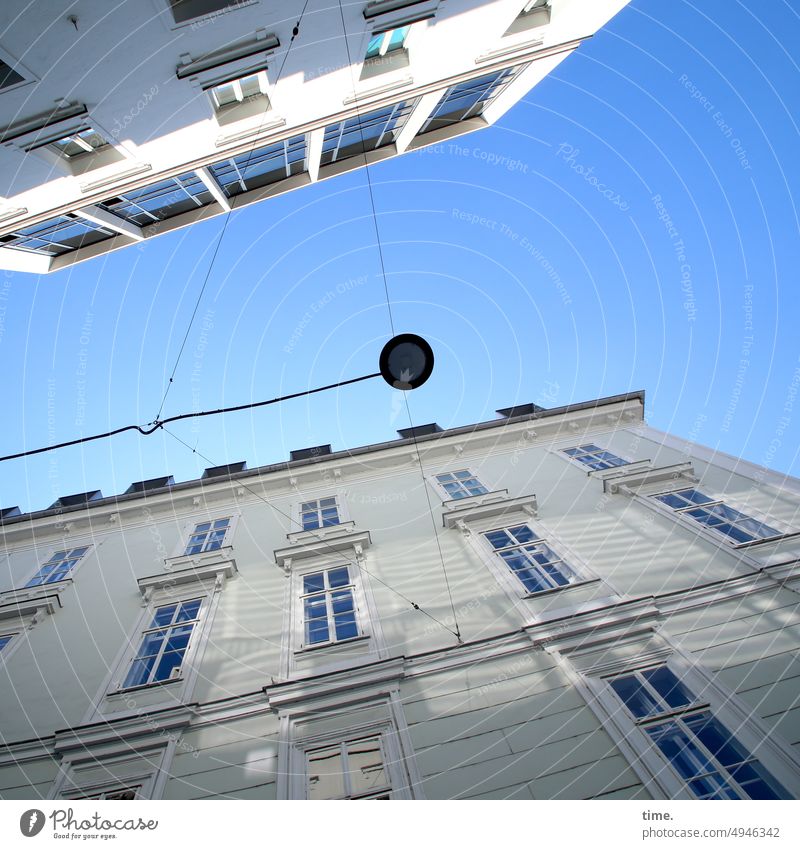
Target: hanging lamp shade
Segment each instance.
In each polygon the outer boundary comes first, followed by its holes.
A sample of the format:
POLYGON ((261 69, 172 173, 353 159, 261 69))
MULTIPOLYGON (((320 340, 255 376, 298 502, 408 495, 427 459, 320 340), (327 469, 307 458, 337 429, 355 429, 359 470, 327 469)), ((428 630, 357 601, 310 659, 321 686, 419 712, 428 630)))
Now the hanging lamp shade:
POLYGON ((379 365, 380 372, 385 381, 394 388, 405 391, 415 389, 423 385, 431 375, 434 363, 433 350, 426 340, 415 334, 400 334, 389 340, 380 354, 379 365))

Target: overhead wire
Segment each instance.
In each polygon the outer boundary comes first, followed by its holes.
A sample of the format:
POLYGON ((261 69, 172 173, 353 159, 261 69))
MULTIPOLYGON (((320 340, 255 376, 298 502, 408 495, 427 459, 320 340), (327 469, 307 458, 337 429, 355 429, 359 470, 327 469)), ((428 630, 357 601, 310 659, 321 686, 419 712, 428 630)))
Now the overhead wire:
MULTIPOLYGON (((419 612, 455 636, 461 642, 460 635, 407 596, 373 573, 368 570, 357 560, 353 560, 338 549, 334 547, 323 537, 312 530, 307 531, 313 539, 331 550, 339 559, 343 559, 350 565, 354 566, 361 572, 376 581, 401 598, 415 610, 419 612)), ((297 520, 277 507, 268 499, 243 482, 240 478, 230 476, 230 480, 235 482, 241 487, 269 506, 272 510, 288 520, 291 528, 292 523, 298 524, 297 520)), ((213 467, 217 464, 196 448, 191 446, 171 431, 164 427, 164 432, 195 454, 199 456, 213 467)))
MULTIPOLYGON (((353 64, 349 46, 347 29, 341 0, 337 0, 339 9, 346 52, 354 94, 354 106, 361 140, 362 154, 379 258, 382 272, 384 292, 392 335, 396 335, 383 251, 368 158, 363 125, 359 108, 353 75, 353 64)), ((455 630, 451 631, 460 643, 462 642, 459 625, 444 557, 440 542, 421 459, 419 454, 415 430, 407 397, 404 398, 408 419, 415 447, 415 453, 419 466, 422 487, 425 494, 437 549, 453 618, 455 630)))
MULTIPOLYGON (((159 420, 171 388, 192 328, 218 254, 234 209, 232 207, 227 210, 221 231, 216 243, 202 286, 197 296, 194 308, 187 327, 157 413, 153 421, 155 422, 159 420)), ((291 37, 273 85, 273 89, 280 79, 286 62, 296 37, 299 33, 299 28, 308 5, 309 0, 306 0, 299 16, 293 28, 291 37)), ((249 152, 242 172, 246 172, 259 140, 258 131, 249 152)), ((262 115, 262 125, 270 106, 269 101, 262 115)))

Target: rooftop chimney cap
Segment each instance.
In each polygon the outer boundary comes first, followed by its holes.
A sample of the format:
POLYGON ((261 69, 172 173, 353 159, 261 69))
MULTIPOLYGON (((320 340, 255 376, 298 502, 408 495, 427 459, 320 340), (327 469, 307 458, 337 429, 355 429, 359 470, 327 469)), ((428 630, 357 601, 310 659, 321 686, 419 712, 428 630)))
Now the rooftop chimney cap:
POLYGON ((212 478, 230 476, 246 469, 246 460, 229 464, 206 468, 201 477, 201 480, 212 478))
POLYGON ((174 485, 174 479, 172 475, 168 476, 145 480, 132 483, 125 492, 124 494, 138 493, 168 487, 174 485))
POLYGON ((524 415, 530 415, 546 411, 546 408, 533 403, 526 403, 496 410, 497 413, 502 416, 508 418, 524 415))
POLYGON ((404 439, 413 438, 436 433, 440 433, 443 429, 436 423, 430 423, 398 430, 399 437, 404 439))
POLYGON ((331 454, 332 452, 330 443, 318 446, 295 450, 290 451, 290 460, 292 461, 310 459, 331 454))

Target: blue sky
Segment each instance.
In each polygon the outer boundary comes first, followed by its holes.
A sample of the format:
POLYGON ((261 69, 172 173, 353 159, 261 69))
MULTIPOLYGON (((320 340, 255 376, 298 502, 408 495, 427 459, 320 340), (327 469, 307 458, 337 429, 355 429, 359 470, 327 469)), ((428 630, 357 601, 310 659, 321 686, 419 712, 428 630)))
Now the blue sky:
MULTIPOLYGON (((641 388, 647 391, 646 415, 652 425, 785 472, 800 474, 800 347, 797 334, 800 215, 792 195, 800 184, 798 149, 800 21, 796 5, 779 0, 755 6, 730 0, 669 3, 635 0, 493 127, 371 168, 395 328, 427 336, 437 354, 432 380, 408 397, 414 422, 454 426, 494 418, 495 408, 532 401, 551 407, 641 388)), ((263 399, 373 372, 390 329, 365 176, 360 170, 234 213, 226 231, 163 415, 263 399)), ((3 454, 154 419, 223 224, 222 217, 47 277, 7 273, 0 281, 0 350, 6 367, 3 454)), ((329 442, 336 450, 390 439, 409 422, 399 396, 378 380, 265 409, 174 425, 175 433, 217 463, 247 460, 249 467, 287 459, 289 450, 329 442)), ((172 473, 178 481, 197 477, 207 463, 163 433, 144 438, 135 435, 0 464, 0 504, 40 510, 60 495, 92 489, 121 493, 131 481, 172 473)))

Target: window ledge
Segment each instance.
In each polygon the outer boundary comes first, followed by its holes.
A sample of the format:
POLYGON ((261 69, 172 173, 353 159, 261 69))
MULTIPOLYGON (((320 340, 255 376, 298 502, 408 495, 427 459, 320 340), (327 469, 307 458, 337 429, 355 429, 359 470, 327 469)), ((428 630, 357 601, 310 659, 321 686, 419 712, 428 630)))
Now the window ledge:
POLYGON ((145 598, 154 591, 173 587, 178 585, 209 580, 213 580, 220 583, 235 576, 238 571, 229 546, 217 550, 196 555, 167 558, 165 562, 166 568, 164 572, 138 579, 138 586, 145 598))
POLYGON ((356 531, 346 526, 354 523, 346 523, 344 530, 342 525, 332 526, 330 530, 337 529, 338 533, 328 533, 324 537, 315 532, 303 532, 310 535, 307 541, 299 541, 292 545, 274 551, 274 556, 278 565, 288 573, 293 561, 305 559, 317 556, 353 552, 358 555, 371 545, 371 537, 369 531, 356 531))
POLYGON ((742 543, 739 543, 732 546, 735 550, 752 548, 759 545, 779 542, 800 537, 800 531, 792 531, 783 533, 742 543))
MULTIPOLYGON (((20 596, 21 591, 12 591, 0 595, 0 620, 19 619, 20 617, 35 616, 40 612, 53 613, 56 609, 63 606, 60 599, 59 594, 64 587, 51 591, 42 591, 40 587, 32 588, 40 591, 35 593, 28 592, 27 594, 20 596)), ((71 580, 67 582, 58 582, 63 585, 72 584, 71 580)))
POLYGON ((125 688, 120 688, 107 693, 106 698, 111 699, 117 697, 121 698, 130 693, 139 692, 147 690, 154 690, 174 684, 182 684, 185 678, 181 677, 175 678, 133 686, 125 688))
POLYGON ((589 477, 596 478, 604 481, 611 479, 621 479, 640 472, 645 472, 652 468, 651 460, 646 460, 634 461, 610 468, 598 470, 587 469, 584 467, 589 477))
POLYGON ((450 499, 443 502, 442 507, 448 510, 454 510, 471 506, 476 506, 503 501, 508 499, 508 489, 502 489, 485 493, 478 495, 465 497, 460 499, 450 499))
POLYGON ((582 587, 601 582, 599 578, 589 578, 576 581, 563 586, 556 587, 546 590, 524 594, 521 598, 526 600, 535 599, 565 591, 567 591, 572 588, 582 587))
POLYGON ((627 471, 621 471, 615 476, 608 476, 603 479, 604 492, 615 494, 619 492, 621 487, 639 487, 647 484, 658 483, 665 481, 672 481, 677 483, 681 478, 688 483, 697 481, 692 462, 686 462, 660 467, 639 468, 627 471))
POLYGON ((355 637, 336 641, 330 641, 314 645, 305 646, 301 649, 295 651, 294 654, 297 658, 314 652, 326 649, 331 649, 340 646, 350 645, 356 643, 369 641, 372 635, 366 634, 355 637))
POLYGON ((536 516, 538 511, 537 499, 535 493, 515 498, 502 497, 487 503, 465 505, 448 509, 443 512, 443 526, 449 529, 460 526, 461 523, 503 516, 514 513, 524 513, 530 516, 536 516))
POLYGON ((309 530, 294 531, 287 534, 287 538, 291 544, 302 544, 327 538, 329 536, 335 536, 343 531, 355 531, 355 521, 347 521, 336 524, 309 530))

